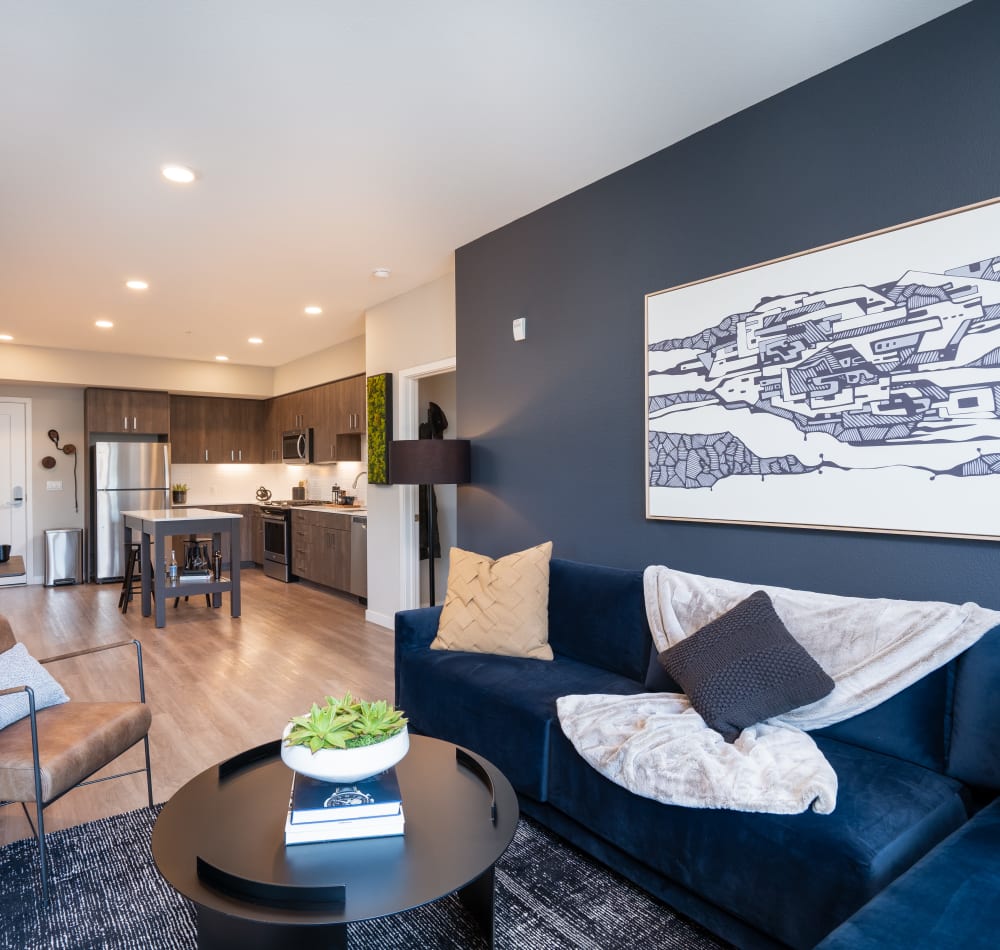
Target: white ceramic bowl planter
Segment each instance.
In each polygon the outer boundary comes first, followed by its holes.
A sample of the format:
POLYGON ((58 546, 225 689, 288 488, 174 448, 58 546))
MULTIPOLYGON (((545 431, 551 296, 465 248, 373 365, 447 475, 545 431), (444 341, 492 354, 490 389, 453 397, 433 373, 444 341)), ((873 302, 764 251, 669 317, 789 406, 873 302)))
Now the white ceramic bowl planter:
POLYGON ((383 741, 371 745, 345 749, 321 749, 313 754, 307 746, 298 745, 290 746, 284 741, 293 726, 290 722, 282 733, 281 756, 284 763, 293 770, 321 781, 336 783, 353 783, 376 775, 398 763, 407 753, 409 746, 408 732, 406 727, 383 741))

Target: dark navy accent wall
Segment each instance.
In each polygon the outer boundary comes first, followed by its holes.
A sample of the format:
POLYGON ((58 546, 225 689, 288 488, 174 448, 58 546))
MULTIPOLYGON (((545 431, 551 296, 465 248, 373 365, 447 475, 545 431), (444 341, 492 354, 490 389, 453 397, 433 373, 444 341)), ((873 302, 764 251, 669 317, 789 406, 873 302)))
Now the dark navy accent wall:
POLYGON ((1000 608, 1000 543, 908 536, 645 520, 644 294, 1000 195, 1000 2, 979 0, 781 94, 459 249, 456 256, 458 434, 473 440, 473 484, 459 490, 459 546, 497 556, 552 538, 556 556, 625 567, 664 563, 686 571, 855 595, 976 601, 1000 608), (513 343, 510 322, 517 316, 527 317, 527 342, 513 343))

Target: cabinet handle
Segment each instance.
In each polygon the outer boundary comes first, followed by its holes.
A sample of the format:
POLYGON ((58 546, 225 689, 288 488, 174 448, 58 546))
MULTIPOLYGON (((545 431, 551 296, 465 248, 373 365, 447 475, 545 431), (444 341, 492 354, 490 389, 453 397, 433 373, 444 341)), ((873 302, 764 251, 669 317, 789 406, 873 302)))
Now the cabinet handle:
POLYGON ((127 431, 128 429, 128 421, 127 417, 123 417, 123 430, 127 431))
POLYGON ((133 431, 137 431, 137 417, 133 415, 133 431))
POLYGON ((205 457, 205 462, 209 462, 209 457, 208 459, 209 453, 207 449, 206 449, 204 453, 205 457))
POLYGON ((242 449, 238 450, 238 461, 242 462, 242 449))

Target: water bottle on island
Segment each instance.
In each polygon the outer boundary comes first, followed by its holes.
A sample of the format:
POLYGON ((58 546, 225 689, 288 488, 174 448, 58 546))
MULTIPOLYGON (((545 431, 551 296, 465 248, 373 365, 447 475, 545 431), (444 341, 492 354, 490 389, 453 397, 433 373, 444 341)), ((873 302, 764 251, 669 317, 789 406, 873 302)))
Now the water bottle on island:
POLYGON ((172 582, 176 582, 178 575, 178 568, 175 551, 171 549, 171 559, 169 567, 169 577, 172 582))

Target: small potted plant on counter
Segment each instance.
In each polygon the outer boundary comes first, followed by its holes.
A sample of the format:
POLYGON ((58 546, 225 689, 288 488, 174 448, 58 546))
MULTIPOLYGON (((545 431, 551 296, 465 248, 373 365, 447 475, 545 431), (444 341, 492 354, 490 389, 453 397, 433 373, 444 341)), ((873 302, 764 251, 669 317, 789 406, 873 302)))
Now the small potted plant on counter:
POLYGON ((373 702, 357 701, 348 693, 341 699, 327 697, 324 707, 314 703, 309 713, 291 719, 282 734, 281 758, 291 769, 321 781, 343 783, 352 783, 375 775, 393 766, 405 756, 409 747, 406 717, 383 700, 373 702))
POLYGON ((172 485, 172 501, 174 505, 181 505, 186 504, 188 485, 184 483, 177 483, 172 485))

